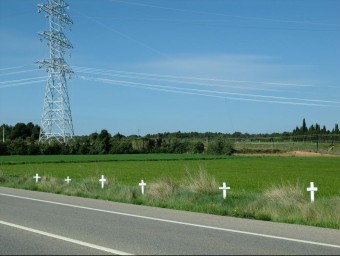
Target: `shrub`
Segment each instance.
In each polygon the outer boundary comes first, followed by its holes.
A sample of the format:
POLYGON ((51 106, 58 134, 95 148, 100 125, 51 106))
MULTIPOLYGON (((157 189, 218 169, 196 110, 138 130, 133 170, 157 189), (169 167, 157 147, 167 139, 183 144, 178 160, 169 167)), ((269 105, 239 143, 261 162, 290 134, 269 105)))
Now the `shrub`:
POLYGON ((234 144, 230 141, 226 141, 221 138, 220 138, 215 141, 209 144, 207 152, 210 154, 214 154, 221 155, 225 154, 227 155, 231 155, 236 152, 235 151, 234 144))
POLYGON ((204 152, 204 143, 200 141, 196 141, 198 142, 192 142, 190 145, 191 151, 190 149, 191 153, 197 154, 200 154, 204 152))

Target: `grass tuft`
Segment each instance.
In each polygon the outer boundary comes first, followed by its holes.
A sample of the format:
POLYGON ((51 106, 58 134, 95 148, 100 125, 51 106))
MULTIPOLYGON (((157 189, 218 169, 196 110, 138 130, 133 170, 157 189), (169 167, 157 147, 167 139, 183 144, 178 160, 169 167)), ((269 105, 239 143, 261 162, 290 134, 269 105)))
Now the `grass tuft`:
POLYGON ((297 183, 296 185, 291 185, 288 181, 287 183, 283 183, 279 185, 274 186, 264 191, 263 194, 264 198, 270 202, 275 203, 276 203, 287 206, 306 203, 306 199, 301 185, 297 183))
POLYGON ((205 170, 200 167, 198 171, 194 172, 190 172, 189 170, 186 170, 186 172, 184 180, 182 184, 183 188, 190 191, 194 193, 205 193, 212 194, 218 192, 218 188, 219 186, 214 176, 209 175, 206 170, 205 170))
POLYGON ((0 183, 5 183, 7 180, 5 175, 0 169, 0 183))
POLYGON ((164 199, 170 197, 175 191, 178 187, 177 183, 173 180, 172 179, 167 177, 163 177, 158 181, 150 183, 150 184, 147 190, 147 195, 150 199, 155 200, 164 199))

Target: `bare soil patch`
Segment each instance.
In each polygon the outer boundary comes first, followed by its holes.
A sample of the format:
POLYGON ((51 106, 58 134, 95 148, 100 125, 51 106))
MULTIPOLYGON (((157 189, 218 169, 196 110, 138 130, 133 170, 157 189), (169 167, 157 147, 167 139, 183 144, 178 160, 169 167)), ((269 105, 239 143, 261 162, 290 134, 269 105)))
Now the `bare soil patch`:
POLYGON ((236 154, 234 155, 245 156, 290 156, 295 157, 293 156, 300 157, 340 157, 340 155, 335 154, 321 153, 317 152, 299 151, 290 151, 292 152, 276 153, 263 153, 245 154, 236 154))

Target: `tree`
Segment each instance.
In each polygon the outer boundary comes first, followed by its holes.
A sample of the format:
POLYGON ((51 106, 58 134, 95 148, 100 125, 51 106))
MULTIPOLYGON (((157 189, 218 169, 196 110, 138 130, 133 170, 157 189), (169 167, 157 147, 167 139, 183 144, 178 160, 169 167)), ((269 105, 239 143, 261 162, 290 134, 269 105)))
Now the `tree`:
POLYGON ((111 138, 115 140, 120 140, 124 138, 125 138, 125 136, 119 133, 116 134, 111 138))
POLYGON ((204 143, 200 141, 196 141, 198 142, 193 142, 191 145, 191 149, 192 153, 199 154, 203 153, 204 151, 204 143))
POLYGON ((303 121, 301 129, 303 134, 307 134, 308 133, 308 129, 306 123, 305 118, 303 118, 303 121))
POLYGON ((76 153, 77 154, 89 154, 91 149, 91 141, 89 136, 83 136, 79 138, 77 138, 77 139, 79 147, 77 148, 76 153))
POLYGON ((299 135, 300 134, 300 130, 299 127, 295 126, 297 127, 293 130, 293 135, 299 135))
POLYGON ((40 154, 40 148, 38 144, 34 142, 29 142, 31 143, 27 143, 27 154, 30 155, 36 155, 40 154))
POLYGON ((55 142, 47 143, 40 143, 40 150, 41 154, 46 155, 60 155, 62 152, 62 146, 59 142, 53 141, 55 142))
POLYGON ((317 122, 315 125, 315 130, 317 134, 319 134, 321 130, 320 127, 320 126, 317 122))
POLYGON ((133 146, 132 147, 132 142, 127 140, 115 140, 112 144, 110 151, 111 154, 129 154, 134 153, 133 146))
POLYGON ((179 154, 183 153, 187 153, 189 148, 189 143, 184 141, 185 142, 178 141, 180 140, 176 139, 171 143, 170 148, 170 153, 175 153, 179 154))
POLYGON ((9 154, 7 146, 7 143, 3 143, 1 140, 0 145, 0 155, 7 155, 9 154))
POLYGON ((10 135, 10 139, 13 140, 21 138, 24 139, 29 136, 30 136, 29 131, 27 128, 25 123, 17 123, 13 128, 10 135))
POLYGON ((27 155, 27 144, 25 142, 22 138, 17 138, 17 139, 10 141, 8 148, 9 153, 12 155, 27 155))
POLYGON ((229 141, 227 142, 222 138, 218 138, 217 140, 213 142, 208 145, 208 153, 211 154, 223 155, 224 154, 228 155, 232 155, 235 151, 233 143, 229 141))
POLYGON ((39 138, 40 130, 40 126, 36 125, 35 124, 32 128, 31 132, 31 136, 34 140, 38 140, 39 138))
POLYGON ((111 136, 111 134, 105 129, 103 129, 98 136, 97 141, 100 145, 99 153, 101 154, 105 154, 109 153, 111 146, 110 142, 111 136))

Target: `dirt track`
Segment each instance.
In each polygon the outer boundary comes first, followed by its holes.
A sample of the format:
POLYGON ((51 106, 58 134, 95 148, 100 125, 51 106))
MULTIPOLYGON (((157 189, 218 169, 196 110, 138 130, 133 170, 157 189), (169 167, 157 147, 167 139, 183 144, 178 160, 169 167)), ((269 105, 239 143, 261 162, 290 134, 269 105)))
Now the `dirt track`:
POLYGON ((290 156, 295 157, 293 156, 300 157, 340 157, 340 155, 323 153, 312 152, 300 151, 290 151, 292 152, 278 153, 263 153, 245 154, 236 154, 234 155, 245 156, 290 156))

